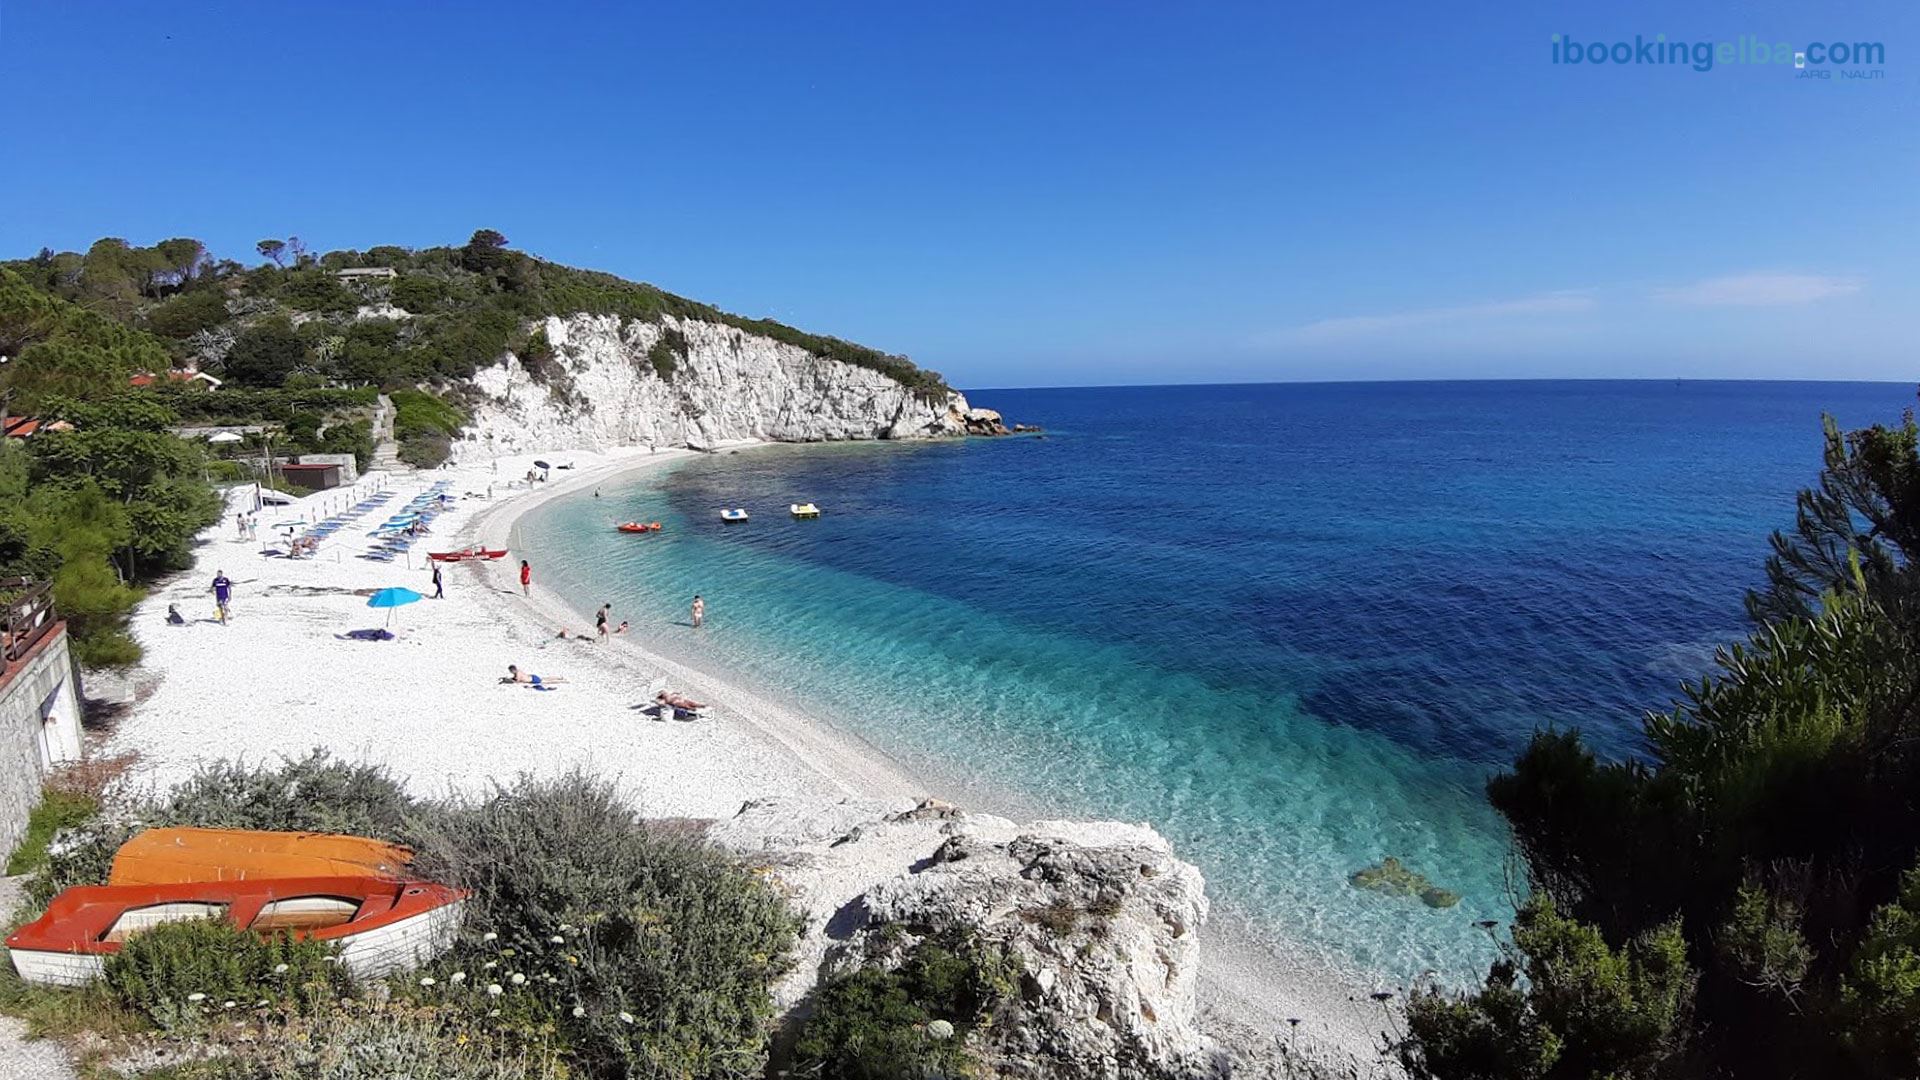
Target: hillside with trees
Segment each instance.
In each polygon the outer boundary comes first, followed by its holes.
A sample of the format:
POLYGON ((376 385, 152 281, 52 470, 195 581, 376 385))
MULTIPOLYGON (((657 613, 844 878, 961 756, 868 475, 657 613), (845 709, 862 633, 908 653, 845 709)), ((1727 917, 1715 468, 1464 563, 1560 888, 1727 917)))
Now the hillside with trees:
MULTIPOLYGON (((198 239, 173 237, 146 248, 108 237, 79 252, 51 251, 0 264, 0 414, 32 418, 39 433, 0 448, 0 577, 52 578, 59 608, 70 618, 84 663, 118 665, 138 657, 123 624, 145 581, 186 564, 189 542, 219 512, 214 483, 259 478, 245 460, 314 453, 352 454, 364 468, 375 453, 372 424, 377 398, 389 395, 401 459, 424 468, 440 464, 466 421, 467 379, 513 353, 536 379, 554 375, 554 356, 535 324, 546 316, 588 313, 657 323, 668 317, 715 322, 792 345, 820 357, 879 371, 929 399, 948 392, 942 378, 894 355, 762 319, 747 318, 609 274, 566 267, 511 249, 502 234, 482 228, 462 246, 312 252, 298 237, 261 240, 253 264, 214 256, 198 239), (176 438, 171 429, 213 425, 258 427, 269 432, 237 458, 211 459, 202 443, 176 438), (194 371, 221 381, 218 391, 167 374, 194 371)), ((676 364, 671 330, 649 365, 656 378, 672 380, 676 364)))

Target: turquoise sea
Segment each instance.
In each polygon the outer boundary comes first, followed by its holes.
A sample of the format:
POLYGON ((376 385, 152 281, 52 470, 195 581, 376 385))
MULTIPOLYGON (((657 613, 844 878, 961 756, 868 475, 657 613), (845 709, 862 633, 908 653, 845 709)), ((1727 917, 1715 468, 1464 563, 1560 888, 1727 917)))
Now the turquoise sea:
POLYGON ((1822 410, 1849 426, 1897 419, 1914 395, 1907 385, 1684 381, 1331 384, 971 391, 972 401, 1048 429, 1046 438, 769 448, 709 456, 551 503, 520 521, 513 543, 582 611, 609 600, 647 646, 728 671, 745 684, 856 733, 961 797, 1018 799, 1024 808, 1153 822, 1205 871, 1216 901, 1268 931, 1385 977, 1473 977, 1488 957, 1476 920, 1510 915, 1508 836, 1481 788, 1539 726, 1580 726, 1611 754, 1635 752, 1639 719, 1742 632, 1741 594, 1758 579, 1768 531, 1791 522, 1794 492, 1816 474, 1822 410), (1389 854, 1464 898, 1449 910, 1354 889, 1348 875, 1389 854), (630 517, 667 523, 661 535, 621 536, 610 525, 630 517), (683 623, 693 594, 707 597, 710 625, 699 635, 683 623), (811 499, 825 510, 819 521, 791 521, 786 505, 811 499), (722 525, 717 510, 738 504, 754 512, 747 525, 722 525))

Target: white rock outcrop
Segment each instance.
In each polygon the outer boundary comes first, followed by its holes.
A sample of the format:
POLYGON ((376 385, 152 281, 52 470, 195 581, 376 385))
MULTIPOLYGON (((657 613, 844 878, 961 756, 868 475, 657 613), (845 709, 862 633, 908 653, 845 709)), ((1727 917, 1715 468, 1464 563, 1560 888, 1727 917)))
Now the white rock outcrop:
POLYGON ((712 447, 736 440, 804 441, 925 438, 968 434, 969 404, 958 392, 931 401, 876 370, 821 358, 800 348, 721 324, 667 317, 659 323, 585 314, 545 319, 539 328, 555 351, 547 379, 538 382, 514 354, 475 374, 473 422, 454 448, 454 457, 556 449, 603 449, 626 446, 712 447), (648 354, 663 337, 677 347, 671 373, 657 372, 648 354))
POLYGON ((775 993, 783 1010, 802 1004, 813 983, 837 971, 865 964, 896 965, 917 941, 953 932, 1002 947, 1021 965, 1021 987, 1011 1015, 976 1033, 974 1049, 998 1077, 1100 1079, 1211 1076, 1218 1053, 1199 1027, 1199 931, 1209 912, 1202 877, 1151 827, 1107 822, 1038 822, 1024 825, 930 801, 919 804, 787 797, 750 801, 734 819, 714 825, 709 838, 766 864, 809 916, 796 969, 775 993))

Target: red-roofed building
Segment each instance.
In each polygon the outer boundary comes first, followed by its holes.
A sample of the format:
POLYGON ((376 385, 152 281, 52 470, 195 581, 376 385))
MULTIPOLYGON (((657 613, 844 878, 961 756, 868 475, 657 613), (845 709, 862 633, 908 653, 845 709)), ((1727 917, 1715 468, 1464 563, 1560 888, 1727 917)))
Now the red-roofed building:
POLYGON ((132 376, 128 382, 135 387, 147 387, 163 381, 175 383, 184 383, 199 382, 204 383, 207 389, 217 389, 222 381, 192 368, 170 370, 161 376, 150 372, 142 372, 132 376))
POLYGON ((5 419, 4 430, 0 430, 0 434, 7 438, 28 438, 41 432, 71 431, 73 426, 65 421, 54 421, 50 423, 44 423, 37 418, 17 416, 10 416, 5 419))

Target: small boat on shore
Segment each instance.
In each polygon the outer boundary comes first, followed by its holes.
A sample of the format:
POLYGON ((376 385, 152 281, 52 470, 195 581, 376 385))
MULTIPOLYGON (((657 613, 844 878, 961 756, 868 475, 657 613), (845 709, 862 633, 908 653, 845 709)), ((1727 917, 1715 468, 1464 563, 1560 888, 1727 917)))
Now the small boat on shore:
POLYGON ((508 553, 508 549, 467 548, 450 552, 436 552, 427 554, 430 560, 444 562, 456 562, 476 560, 495 560, 505 557, 508 553))
POLYGON ((742 508, 721 509, 720 516, 724 523, 741 523, 749 520, 748 510, 742 508))
POLYGON ((145 829, 123 844, 115 854, 107 884, 118 886, 161 885, 201 882, 361 876, 397 880, 405 876, 414 853, 404 846, 348 835, 175 827, 145 829))
POLYGON ((260 934, 288 933, 338 944, 342 964, 358 978, 375 979, 424 964, 449 947, 458 929, 465 890, 418 880, 389 881, 371 877, 312 877, 283 879, 128 886, 81 886, 67 889, 54 899, 44 914, 5 939, 15 968, 23 980, 41 985, 82 986, 102 976, 106 960, 130 937, 166 922, 217 918, 260 934))
POLYGON ((797 519, 808 519, 819 518, 821 511, 813 502, 801 504, 790 504, 790 514, 797 519))
POLYGON ((623 533, 645 533, 662 531, 663 525, 658 521, 649 523, 629 522, 620 523, 616 526, 617 530, 623 533))

